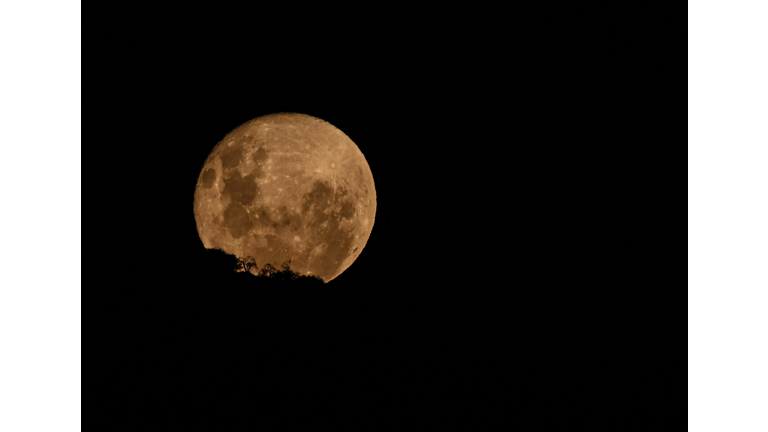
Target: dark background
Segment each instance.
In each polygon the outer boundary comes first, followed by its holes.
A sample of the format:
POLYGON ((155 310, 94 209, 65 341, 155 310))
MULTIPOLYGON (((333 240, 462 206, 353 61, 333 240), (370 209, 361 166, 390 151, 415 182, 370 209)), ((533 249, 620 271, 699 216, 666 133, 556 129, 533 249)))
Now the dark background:
MULTIPOLYGON (((364 38, 351 30, 335 39, 314 39, 310 33, 272 35, 257 28, 249 36, 155 30, 152 38, 125 39, 97 65, 100 74, 112 77, 103 123, 120 150, 110 151, 111 164, 97 164, 93 187, 102 205, 83 220, 117 219, 125 247, 120 250, 121 277, 104 282, 119 287, 120 318, 129 321, 120 337, 110 339, 111 354, 137 360, 139 371, 178 370, 180 363, 195 370, 235 371, 265 363, 260 375, 305 376, 318 364, 324 375, 409 382, 407 377, 504 386, 516 380, 531 380, 566 391, 596 391, 618 396, 652 391, 646 381, 664 366, 670 340, 660 337, 671 318, 666 310, 668 282, 647 277, 668 267, 645 243, 665 217, 647 186, 661 180, 665 159, 647 166, 648 131, 667 121, 661 114, 645 115, 637 104, 639 59, 618 54, 605 34, 574 26, 553 33, 550 26, 514 28, 513 22, 467 32, 459 29, 364 38), (357 261, 319 294, 284 294, 279 301, 234 294, 233 308, 246 315, 249 307, 274 319, 265 327, 228 317, 226 299, 233 288, 201 283, 205 259, 193 216, 193 191, 207 153, 230 131, 250 119, 276 112, 300 112, 326 120, 347 134, 366 156, 376 184, 377 214, 371 237, 357 261), (208 308, 196 296, 201 290, 218 297, 208 308), (255 344, 251 335, 271 333, 271 345, 255 344)), ((641 55, 648 49, 639 44, 622 47, 641 55)))

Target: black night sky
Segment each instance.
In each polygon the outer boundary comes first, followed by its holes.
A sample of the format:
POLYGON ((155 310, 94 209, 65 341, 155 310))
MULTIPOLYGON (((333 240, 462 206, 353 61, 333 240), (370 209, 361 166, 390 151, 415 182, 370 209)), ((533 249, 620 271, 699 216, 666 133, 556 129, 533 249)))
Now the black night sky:
POLYGON ((640 179, 658 175, 632 161, 645 151, 632 136, 625 101, 631 89, 621 77, 631 65, 628 60, 605 58, 580 43, 543 34, 527 39, 502 35, 427 39, 409 38, 370 42, 349 36, 339 43, 300 43, 296 39, 232 42, 204 37, 172 36, 149 43, 125 43, 119 55, 108 55, 98 68, 120 82, 109 88, 116 107, 101 114, 126 153, 112 152, 120 171, 102 173, 124 194, 107 209, 120 220, 126 244, 124 262, 130 273, 120 282, 131 310, 142 317, 127 337, 151 353, 148 358, 131 351, 146 370, 154 359, 169 367, 192 357, 223 368, 223 357, 241 366, 244 358, 271 358, 270 364, 292 364, 307 356, 361 373, 368 365, 387 376, 442 373, 450 369, 457 380, 465 378, 457 364, 496 383, 512 379, 521 370, 545 380, 571 380, 619 386, 638 379, 637 364, 657 365, 659 349, 653 337, 661 325, 661 313, 644 307, 662 290, 657 286, 639 287, 638 275, 653 259, 628 257, 637 240, 650 232, 659 215, 638 224, 651 199, 640 179), (232 315, 248 313, 250 302, 260 302, 252 311, 268 311, 274 298, 245 298, 225 286, 200 286, 204 250, 196 230, 192 204, 197 177, 209 152, 227 133, 248 120, 275 112, 300 112, 326 120, 347 134, 363 152, 374 176, 378 209, 371 237, 358 260, 319 294, 282 294, 279 307, 288 314, 269 322, 235 321, 226 313, 227 296, 231 295, 232 315), (284 339, 279 351, 252 335, 271 333, 284 339), (219 297, 209 311, 196 298, 202 288, 219 297))
POLYGON ((159 254, 183 254, 199 245, 191 210, 193 189, 205 157, 224 135, 249 119, 275 112, 301 112, 325 119, 349 135, 365 155, 376 181, 378 205, 375 227, 363 254, 342 278, 363 283, 392 283, 424 277, 455 281, 483 268, 506 273, 522 265, 569 266, 568 260, 589 245, 578 239, 595 238, 589 234, 609 215, 590 214, 589 207, 600 202, 613 166, 596 166, 601 152, 611 150, 585 112, 612 102, 591 94, 590 83, 596 79, 569 67, 569 57, 554 60, 490 57, 483 50, 424 46, 423 50, 382 49, 378 55, 320 49, 279 55, 227 53, 218 46, 195 45, 191 48, 156 53, 157 59, 142 59, 140 69, 118 89, 127 106, 138 111, 114 118, 115 126, 144 150, 135 154, 137 177, 129 180, 137 191, 136 200, 147 203, 138 211, 154 215, 146 224, 159 254))

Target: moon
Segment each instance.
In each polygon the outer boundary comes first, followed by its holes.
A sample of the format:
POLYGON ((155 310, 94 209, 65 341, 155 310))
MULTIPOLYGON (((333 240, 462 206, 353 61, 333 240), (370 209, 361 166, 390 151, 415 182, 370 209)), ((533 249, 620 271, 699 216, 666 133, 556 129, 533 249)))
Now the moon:
POLYGON ((324 120, 301 113, 276 113, 250 120, 227 134, 213 149, 207 158, 199 175, 194 194, 194 215, 199 236, 206 248, 217 248, 239 257, 252 256, 260 268, 268 263, 277 266, 290 260, 292 270, 299 274, 319 276, 327 283, 341 274, 357 259, 370 237, 376 212, 376 192, 370 167, 356 144, 340 130, 324 120))

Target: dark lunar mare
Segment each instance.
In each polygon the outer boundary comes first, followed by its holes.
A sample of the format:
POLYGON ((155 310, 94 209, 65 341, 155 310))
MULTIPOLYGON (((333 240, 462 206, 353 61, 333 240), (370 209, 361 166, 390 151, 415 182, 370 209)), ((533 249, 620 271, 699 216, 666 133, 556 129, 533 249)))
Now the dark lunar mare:
MULTIPOLYGON (((221 147, 210 154, 204 166, 215 159, 221 170, 211 167, 204 169, 199 178, 199 185, 204 196, 212 196, 211 187, 221 188, 219 198, 227 203, 220 215, 211 215, 201 229, 206 230, 206 240, 213 248, 227 246, 227 237, 235 238, 238 252, 256 257, 259 268, 269 263, 276 266, 291 259, 294 269, 322 277, 329 280, 341 273, 364 245, 367 237, 361 226, 364 216, 372 220, 373 214, 361 215, 360 211, 367 211, 371 204, 368 195, 373 192, 367 183, 370 176, 361 165, 327 180, 313 179, 303 167, 281 166, 280 174, 297 180, 311 180, 310 189, 300 197, 296 208, 284 205, 275 206, 262 203, 261 194, 274 189, 274 183, 263 183, 267 170, 267 163, 273 156, 266 146, 265 137, 250 133, 245 125, 230 133, 221 143, 221 147), (238 169, 247 156, 251 172, 244 176, 238 169), (252 154, 247 149, 254 147, 252 154), (360 191, 355 187, 360 183, 360 191)), ((278 116, 273 119, 272 127, 285 124, 294 125, 294 120, 278 116)))

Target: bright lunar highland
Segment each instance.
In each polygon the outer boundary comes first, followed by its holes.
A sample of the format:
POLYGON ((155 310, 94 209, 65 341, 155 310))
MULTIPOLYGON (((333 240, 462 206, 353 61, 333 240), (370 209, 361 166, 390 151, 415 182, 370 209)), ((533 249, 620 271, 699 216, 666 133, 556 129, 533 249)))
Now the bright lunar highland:
POLYGON ((365 246, 372 230, 376 209, 376 195, 372 173, 363 154, 348 136, 329 123, 309 115, 294 113, 277 113, 256 118, 238 127, 224 137, 214 148, 206 160, 199 176, 194 195, 194 214, 199 235, 206 248, 217 248, 239 257, 253 256, 259 268, 269 263, 276 267, 289 260, 295 273, 318 276, 327 282, 335 278, 352 264, 365 246))

